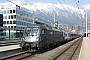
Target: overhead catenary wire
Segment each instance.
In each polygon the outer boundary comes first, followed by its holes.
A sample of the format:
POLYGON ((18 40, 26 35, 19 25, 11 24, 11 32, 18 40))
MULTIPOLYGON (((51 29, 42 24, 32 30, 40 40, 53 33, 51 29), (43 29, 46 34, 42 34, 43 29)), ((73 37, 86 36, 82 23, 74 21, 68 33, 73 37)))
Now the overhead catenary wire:
MULTIPOLYGON (((8 0, 7 1, 12 3, 13 4, 18 5, 18 4, 11 2, 13 1, 8 0)), ((25 0, 25 1, 32 5, 34 4, 28 2, 28 1, 25 0)))
MULTIPOLYGON (((43 20, 49 20, 47 21, 51 23, 49 24, 53 24, 53 20, 45 17, 41 15, 37 13, 34 14, 37 15, 41 17, 42 18, 43 17, 43 20)), ((33 4, 27 1, 27 0, 23 0, 25 1, 31 5, 33 5, 33 4)), ((53 17, 54 19, 54 16, 53 17)))
POLYGON ((16 4, 11 1, 7 0, 7 1, 12 3, 16 5, 16 4))
MULTIPOLYGON (((63 0, 65 4, 66 4, 65 0, 63 0)), ((69 9, 68 6, 67 8, 69 9)), ((71 14, 70 15, 71 17, 71 14)), ((76 24, 76 23, 75 22, 75 24, 76 24)), ((67 28, 68 30, 68 27, 67 28)))
MULTIPOLYGON (((45 21, 45 19, 50 21, 50 19, 46 18, 43 17, 45 16, 42 16, 39 14, 35 12, 34 16, 35 15, 37 15, 44 18, 45 21)), ((33 5, 33 4, 27 1, 27 0, 23 0, 25 1, 31 5, 33 5)))
POLYGON ((17 4, 12 2, 12 1, 7 0, 7 1, 12 3, 13 4, 17 5, 17 4))
MULTIPOLYGON (((60 1, 61 0, 58 0, 59 2, 68 14, 70 16, 74 23, 75 23, 74 19, 72 17, 63 5, 60 1)), ((64 0, 64 2, 65 2, 65 1, 64 0)))

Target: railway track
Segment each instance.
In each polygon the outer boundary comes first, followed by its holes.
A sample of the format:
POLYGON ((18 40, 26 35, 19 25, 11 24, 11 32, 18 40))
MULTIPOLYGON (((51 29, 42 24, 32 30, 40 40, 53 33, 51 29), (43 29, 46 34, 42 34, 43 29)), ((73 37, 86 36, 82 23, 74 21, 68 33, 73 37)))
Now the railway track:
POLYGON ((78 57, 81 45, 82 39, 83 38, 80 39, 73 44, 67 49, 61 53, 57 55, 57 56, 52 59, 55 60, 76 60, 78 57))
MULTIPOLYGON (((49 60, 76 60, 76 58, 78 58, 79 52, 80 51, 80 47, 82 47, 80 46, 82 41, 82 38, 80 38, 79 40, 75 41, 75 43, 74 44, 71 44, 71 46, 70 47, 68 47, 68 49, 64 49, 63 52, 59 53, 56 56, 55 55, 53 55, 53 57, 51 58, 49 60)), ((0 58, 0 60, 30 60, 31 59, 32 60, 32 59, 37 57, 37 60, 38 60, 38 55, 40 60, 41 59, 42 60, 43 57, 45 57, 42 54, 38 54, 38 52, 29 52, 29 51, 23 51, 23 52, 16 53, 8 56, 4 56, 4 57, 0 58), (40 58, 40 56, 43 56, 40 58)), ((49 55, 48 57, 50 57, 49 55)), ((48 60, 47 58, 46 60, 48 60)), ((56 54, 54 53, 54 54, 56 54)), ((49 53, 50 54, 50 53, 49 53)), ((46 56, 46 55, 45 55, 46 56)), ((45 59, 44 59, 45 60, 45 59)))
POLYGON ((29 57, 29 58, 37 54, 35 52, 23 51, 24 52, 20 52, 9 56, 7 56, 0 58, 0 60, 24 60, 24 59, 29 57))

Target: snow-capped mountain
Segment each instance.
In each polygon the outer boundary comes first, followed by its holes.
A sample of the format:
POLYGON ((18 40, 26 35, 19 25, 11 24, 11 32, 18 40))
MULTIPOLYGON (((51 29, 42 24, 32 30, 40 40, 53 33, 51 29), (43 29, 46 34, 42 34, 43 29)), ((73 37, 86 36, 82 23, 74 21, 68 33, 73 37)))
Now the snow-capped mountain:
MULTIPOLYGON (((19 5, 20 7, 24 7, 30 10, 30 11, 34 11, 36 16, 37 15, 44 17, 44 18, 49 20, 52 21, 54 20, 54 16, 55 14, 55 18, 56 22, 57 22, 70 25, 70 26, 76 24, 82 24, 80 23, 85 22, 85 15, 86 11, 85 13, 86 10, 89 12, 90 9, 90 7, 89 9, 90 4, 85 5, 81 7, 79 8, 81 9, 76 8, 71 5, 61 4, 63 5, 58 4, 46 3, 38 2, 40 3, 29 3, 23 0, 17 0, 18 1, 14 0, 13 2, 12 0, 13 3, 10 3, 12 2, 8 2, 3 4, 0 4, 1 5, 5 6, 9 5, 9 7, 13 7, 13 5, 15 6, 15 5, 16 4, 19 5), (15 3, 15 4, 14 4, 13 4, 14 2, 15 3)), ((88 17, 89 15, 90 13, 89 13, 88 12, 88 17)), ((90 19, 89 17, 88 19, 90 19)))
MULTIPOLYGON (((71 5, 67 5, 63 4, 63 6, 59 4, 45 3, 40 2, 38 3, 34 3, 24 4, 26 5, 22 4, 23 8, 24 7, 30 10, 36 11, 35 12, 35 13, 40 15, 50 20, 54 20, 54 13, 55 15, 56 22, 62 23, 65 24, 69 24, 70 26, 76 24, 80 24, 81 26, 82 22, 85 22, 85 10, 86 12, 87 8, 89 9, 88 12, 90 9, 88 7, 86 8, 87 5, 85 5, 81 7, 79 8, 81 9, 76 8, 71 5)), ((89 5, 88 4, 88 6, 89 6, 89 5)))

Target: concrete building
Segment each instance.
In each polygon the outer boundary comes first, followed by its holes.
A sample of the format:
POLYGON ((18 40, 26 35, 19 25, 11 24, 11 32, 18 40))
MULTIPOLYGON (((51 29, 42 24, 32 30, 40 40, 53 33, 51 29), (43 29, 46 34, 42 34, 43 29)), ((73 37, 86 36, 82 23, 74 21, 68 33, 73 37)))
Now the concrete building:
POLYGON ((76 24, 72 26, 72 32, 78 33, 80 30, 80 26, 77 24, 76 24))
POLYGON ((0 14, 0 27, 3 27, 3 14, 0 14))
MULTIPOLYGON (((14 0, 15 3, 10 2, 6 3, 4 3, 0 4, 0 11, 3 15, 3 27, 10 28, 22 29, 23 31, 23 29, 31 24, 33 24, 36 19, 37 21, 45 23, 50 25, 51 23, 51 21, 46 19, 43 17, 35 13, 31 13, 31 11, 23 7, 19 7, 22 5, 22 2, 20 2, 19 5, 15 4, 19 2, 17 1, 16 3, 14 0)), ((18 37, 19 34, 16 33, 19 31, 11 30, 10 31, 10 36, 17 37, 18 37)), ((9 31, 8 30, 4 30, 3 32, 5 36, 9 36, 9 31)))
MULTIPOLYGON (((24 29, 25 27, 30 25, 31 23, 32 25, 33 20, 32 19, 32 15, 29 11, 29 10, 26 9, 26 10, 23 8, 17 7, 17 6, 13 8, 7 8, 1 9, 1 11, 3 15, 3 27, 10 28, 24 29)), ((18 31, 11 30, 10 33, 11 31, 10 35, 14 37, 16 37, 16 32, 18 31)), ((3 35, 8 36, 8 30, 2 31, 6 34, 3 35)))

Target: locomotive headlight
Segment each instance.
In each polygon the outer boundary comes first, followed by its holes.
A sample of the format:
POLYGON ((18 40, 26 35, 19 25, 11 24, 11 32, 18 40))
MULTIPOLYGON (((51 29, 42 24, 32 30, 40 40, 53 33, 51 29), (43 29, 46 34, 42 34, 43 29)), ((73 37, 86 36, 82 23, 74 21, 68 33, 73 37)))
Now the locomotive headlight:
POLYGON ((39 39, 39 37, 36 37, 36 41, 40 40, 39 39))

